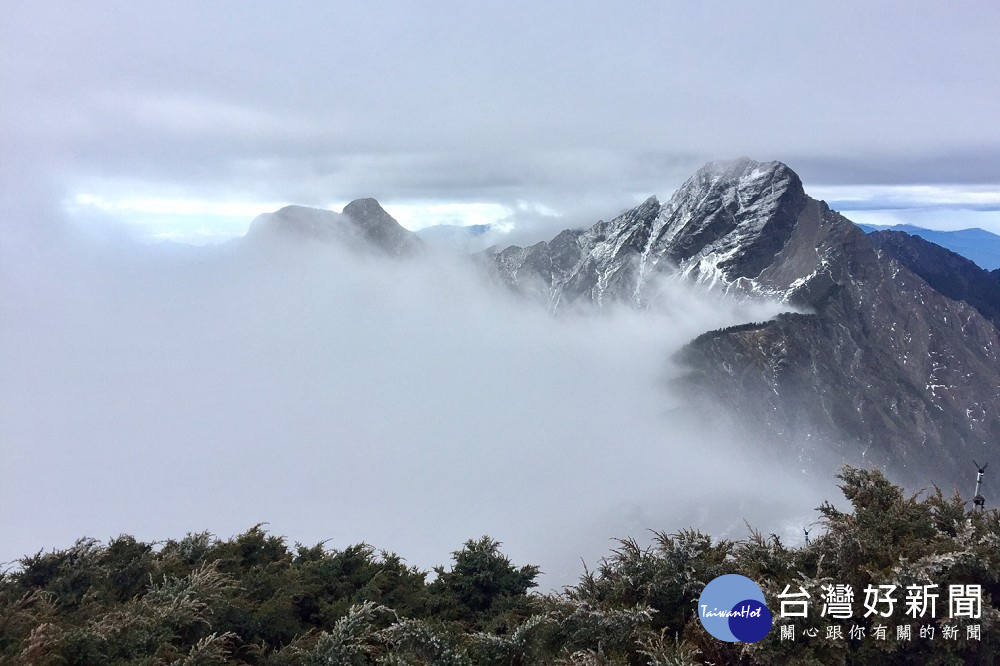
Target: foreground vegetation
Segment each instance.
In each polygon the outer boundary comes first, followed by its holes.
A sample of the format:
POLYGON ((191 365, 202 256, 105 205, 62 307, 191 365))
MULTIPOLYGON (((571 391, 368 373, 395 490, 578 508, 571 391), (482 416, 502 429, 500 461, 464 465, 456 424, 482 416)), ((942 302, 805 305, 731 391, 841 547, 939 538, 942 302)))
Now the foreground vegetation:
POLYGON ((843 513, 827 503, 818 509, 826 532, 801 549, 785 547, 778 538, 751 531, 744 541, 717 541, 697 531, 658 533, 648 549, 629 539, 559 596, 531 593, 539 568, 513 564, 490 537, 467 542, 448 568, 436 567, 433 575, 406 565, 399 557, 360 544, 340 551, 289 544, 257 527, 226 541, 204 533, 150 545, 124 535, 106 544, 84 539, 69 549, 23 558, 16 569, 0 575, 0 662, 14 664, 498 664, 989 664, 1000 663, 1000 512, 969 512, 961 497, 946 498, 938 491, 910 497, 876 471, 845 468, 839 476, 853 511, 843 513), (696 614, 697 599, 707 582, 724 573, 740 573, 761 584, 776 624, 768 636, 756 644, 724 643, 705 633, 696 614), (821 616, 823 585, 850 585, 855 592, 853 618, 837 619, 821 616), (981 616, 949 618, 948 585, 981 585, 981 616), (905 587, 937 584, 937 617, 906 616, 905 587), (864 615, 865 587, 896 584, 898 601, 892 616, 864 615), (810 593, 809 617, 780 617, 781 595, 802 588, 810 593), (897 625, 913 625, 912 637, 897 636, 897 625), (831 626, 842 626, 842 636, 828 636, 831 626), (865 636, 848 636, 849 627, 859 627, 865 636), (887 627, 885 638, 876 638, 879 623, 887 627), (933 627, 934 634, 922 636, 920 627, 933 627))

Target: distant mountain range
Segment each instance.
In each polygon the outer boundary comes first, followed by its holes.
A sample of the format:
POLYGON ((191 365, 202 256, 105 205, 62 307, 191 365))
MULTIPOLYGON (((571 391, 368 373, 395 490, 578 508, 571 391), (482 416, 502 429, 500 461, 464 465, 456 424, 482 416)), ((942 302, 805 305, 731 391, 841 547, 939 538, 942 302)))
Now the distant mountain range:
MULTIPOLYGON (((761 163, 745 159, 708 164, 697 172, 664 204, 653 197, 609 221, 600 221, 586 230, 565 230, 546 243, 481 252, 478 259, 499 282, 558 313, 569 306, 600 307, 625 303, 640 309, 655 306, 664 280, 684 280, 743 298, 766 298, 786 303, 791 311, 768 321, 706 332, 688 344, 678 358, 690 370, 684 381, 692 412, 703 409, 706 424, 713 418, 712 405, 726 405, 749 440, 763 440, 806 461, 819 450, 835 457, 884 464, 906 479, 920 479, 920 471, 933 468, 964 477, 970 458, 989 459, 1000 437, 1000 270, 989 273, 963 257, 926 240, 895 231, 864 232, 847 219, 806 194, 797 174, 780 162, 761 163)), ((397 256, 419 253, 423 241, 397 224, 372 198, 348 204, 343 214, 292 207, 256 219, 248 238, 277 231, 371 245, 375 250, 397 256)))
POLYGON ((901 224, 890 226, 879 226, 867 224, 857 224, 867 233, 889 231, 901 232, 920 237, 935 244, 948 249, 973 261, 980 267, 989 270, 1000 269, 1000 236, 978 228, 950 231, 931 230, 911 225, 901 224))

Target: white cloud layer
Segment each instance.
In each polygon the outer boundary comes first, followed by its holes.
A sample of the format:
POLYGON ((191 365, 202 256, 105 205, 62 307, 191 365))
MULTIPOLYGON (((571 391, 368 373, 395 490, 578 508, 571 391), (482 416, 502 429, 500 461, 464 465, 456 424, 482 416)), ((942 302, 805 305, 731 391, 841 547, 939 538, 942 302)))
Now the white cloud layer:
POLYGON ((398 552, 423 568, 443 562, 466 539, 490 533, 519 561, 541 564, 548 585, 569 583, 580 573, 579 557, 593 564, 615 537, 695 525, 733 536, 745 536, 744 519, 793 539, 821 499, 836 495, 828 469, 804 478, 795 465, 763 464, 718 428, 687 421, 666 382, 678 372, 668 361, 672 352, 704 329, 772 315, 776 309, 737 305, 672 286, 662 312, 622 311, 554 318, 483 280, 471 265, 438 257, 402 263, 303 246, 175 252, 112 240, 86 253, 55 248, 20 262, 10 260, 0 285, 0 454, 0 530, 5 534, 0 562, 49 547, 65 547, 84 534, 105 539, 124 532, 152 540, 207 529, 225 537, 267 520, 272 531, 306 543, 329 539, 333 548, 363 541, 398 552))
POLYGON ((904 185, 888 186, 855 185, 851 186, 828 186, 813 188, 811 194, 847 210, 883 210, 917 208, 946 208, 993 211, 1000 210, 1000 186, 952 185, 904 185))

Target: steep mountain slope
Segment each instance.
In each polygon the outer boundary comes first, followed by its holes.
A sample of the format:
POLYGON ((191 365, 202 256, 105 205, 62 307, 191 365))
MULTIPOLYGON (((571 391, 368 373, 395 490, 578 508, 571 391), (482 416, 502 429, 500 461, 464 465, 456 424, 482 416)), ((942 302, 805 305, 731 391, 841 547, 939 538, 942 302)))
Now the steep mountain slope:
POLYGON ((393 255, 402 255, 414 253, 421 245, 421 241, 411 232, 404 228, 382 208, 374 198, 365 198, 352 201, 343 210, 343 214, 357 226, 366 240, 393 255))
POLYGON ((265 237, 310 239, 338 243, 353 249, 373 250, 396 256, 408 255, 418 251, 423 245, 417 236, 401 226, 372 198, 356 200, 347 205, 340 214, 328 210, 297 206, 287 206, 275 212, 261 215, 254 219, 246 238, 251 241, 265 237))
POLYGON ((883 230, 869 233, 868 237, 875 247, 898 261, 923 279, 936 290, 952 299, 966 302, 1000 328, 1000 269, 989 273, 967 258, 918 236, 898 231, 883 230))
POLYGON ((973 228, 954 231, 944 231, 927 229, 913 225, 901 224, 889 227, 860 224, 858 226, 868 233, 887 231, 903 232, 916 236, 952 251, 972 261, 985 270, 1000 270, 1000 236, 978 228, 973 228))
MULTIPOLYGON (((781 163, 760 164, 746 159, 707 165, 686 182, 665 205, 654 197, 608 222, 601 221, 586 231, 565 231, 551 241, 526 248, 510 247, 493 256, 499 278, 514 287, 545 295, 552 309, 580 300, 596 303, 625 299, 642 306, 655 296, 656 276, 678 274, 727 291, 781 296, 799 276, 797 271, 774 271, 763 277, 761 272, 772 263, 773 256, 788 244, 807 199, 797 175, 781 163)), ((797 265, 805 238, 796 238, 784 263, 797 265)), ((816 262, 807 257, 806 266, 816 262)))
POLYGON ((642 306, 654 299, 658 276, 684 277, 730 292, 781 299, 808 314, 784 314, 769 322, 707 333, 690 344, 681 355, 692 371, 686 381, 697 398, 692 407, 720 402, 731 407, 749 434, 759 434, 807 455, 811 447, 833 448, 919 476, 917 468, 943 464, 953 469, 970 456, 984 455, 1000 434, 1000 333, 972 307, 944 296, 886 253, 880 254, 860 229, 819 201, 807 197, 798 178, 786 165, 742 159, 704 166, 662 206, 653 197, 631 211, 582 232, 564 232, 551 241, 528 248, 508 248, 492 256, 497 276, 511 286, 545 299, 553 311, 577 300, 599 304, 624 300, 642 306))

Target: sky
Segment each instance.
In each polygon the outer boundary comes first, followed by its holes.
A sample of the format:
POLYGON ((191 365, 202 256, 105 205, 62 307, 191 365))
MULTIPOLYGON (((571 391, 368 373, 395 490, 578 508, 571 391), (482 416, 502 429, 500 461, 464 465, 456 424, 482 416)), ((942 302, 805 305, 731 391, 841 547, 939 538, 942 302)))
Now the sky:
POLYGON ((339 209, 357 197, 375 197, 406 226, 497 223, 520 243, 613 217, 654 193, 663 200, 704 162, 741 156, 784 161, 800 174, 808 192, 863 221, 912 221, 933 227, 980 226, 1000 233, 1000 51, 994 46, 1000 11, 996 3, 841 3, 828 7, 790 3, 572 2, 483 4, 450 2, 95 2, 0 2, 0 462, 0 564, 86 536, 164 539, 207 529, 225 538, 262 521, 289 539, 341 547, 364 540, 425 568, 442 563, 467 539, 490 533, 517 562, 538 563, 560 585, 608 551, 614 538, 695 525, 738 538, 745 519, 793 539, 823 499, 837 499, 830 467, 794 460, 758 465, 720 413, 717 433, 678 414, 671 354, 702 331, 773 314, 677 289, 662 313, 617 312, 557 319, 496 292, 467 264, 435 255, 402 263, 353 257, 335 250, 247 252, 221 242, 243 235, 253 217, 290 203, 339 209))
POLYGON ((411 229, 435 224, 496 222, 539 238, 610 217, 653 194, 665 198, 705 161, 738 157, 784 161, 801 175, 808 191, 864 222, 909 222, 940 228, 977 225, 1000 233, 1000 53, 994 45, 1000 10, 995 3, 891 2, 796 3, 638 2, 620 6, 602 2, 503 3, 425 2, 214 2, 132 3, 97 0, 91 3, 9 2, 0 7, 0 141, 5 197, 51 205, 86 226, 99 217, 122 222, 141 235, 193 243, 217 242, 244 233, 252 216, 291 203, 339 209, 354 198, 375 197, 411 229))

